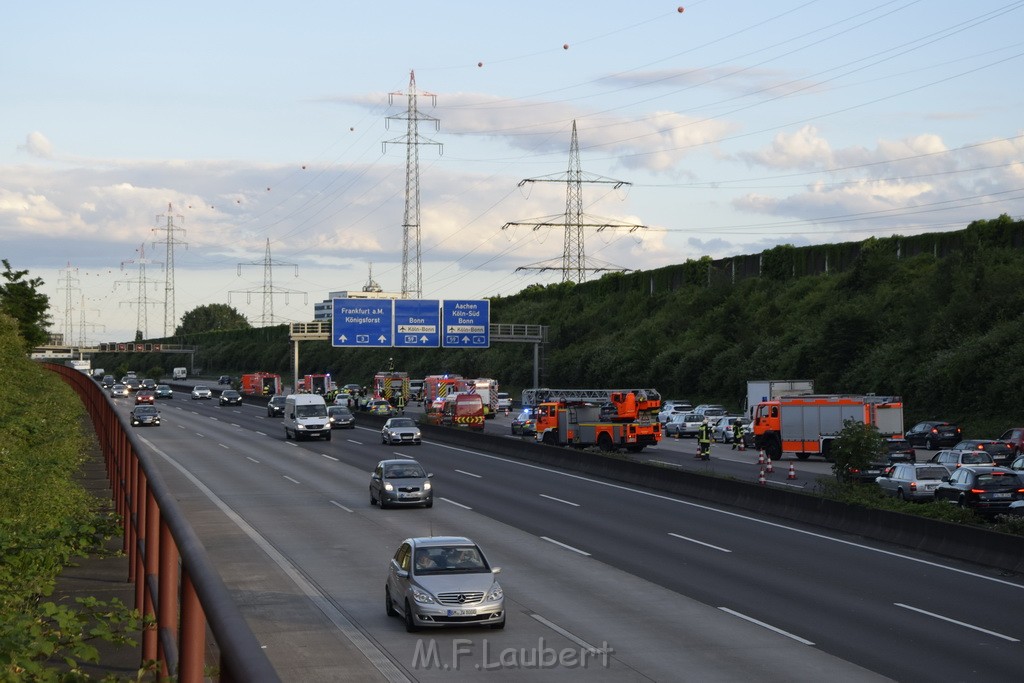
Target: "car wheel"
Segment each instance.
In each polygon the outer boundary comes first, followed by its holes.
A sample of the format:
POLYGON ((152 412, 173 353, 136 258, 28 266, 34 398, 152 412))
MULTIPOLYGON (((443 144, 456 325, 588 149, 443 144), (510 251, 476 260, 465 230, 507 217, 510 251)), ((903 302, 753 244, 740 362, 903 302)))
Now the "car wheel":
POLYGON ((906 498, 904 492, 902 488, 898 488, 896 493, 896 497, 900 500, 905 502, 906 498))
POLYGON ((288 440, 292 438, 292 436, 288 429, 286 427, 285 430, 285 439, 288 440))
POLYGON ((412 633, 418 631, 418 627, 415 623, 410 605, 407 599, 404 606, 405 616, 405 625, 406 631, 412 633))
POLYGON ((928 450, 933 450, 933 445, 934 445, 930 437, 925 440, 925 449, 928 450))
POLYGON ((331 441, 332 437, 332 434, 329 430, 327 433, 326 431, 325 440, 327 441, 331 441))
POLYGON ((377 500, 373 494, 373 492, 371 488, 370 491, 370 504, 371 506, 376 505, 377 501, 377 500))
POLYGON ((957 501, 957 505, 962 508, 966 506, 966 502, 964 494, 960 494, 957 501))
POLYGON ((386 613, 388 617, 392 617, 399 616, 397 612, 394 608, 390 593, 389 588, 385 587, 386 613))
POLYGON ((433 503, 431 499, 430 501, 426 502, 424 505, 425 508, 432 508, 433 503))

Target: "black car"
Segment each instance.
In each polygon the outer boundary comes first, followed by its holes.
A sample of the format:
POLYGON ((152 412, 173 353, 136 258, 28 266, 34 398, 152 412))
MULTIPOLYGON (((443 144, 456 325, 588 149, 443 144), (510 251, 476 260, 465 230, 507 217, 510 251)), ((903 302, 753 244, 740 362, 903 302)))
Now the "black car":
POLYGON ((243 401, 242 395, 237 390, 227 389, 221 392, 219 399, 219 406, 232 405, 241 405, 243 401))
POLYGON ((890 467, 898 463, 916 463, 916 453, 906 440, 902 439, 891 438, 884 440, 883 446, 877 458, 874 459, 863 468, 852 468, 848 470, 845 480, 861 483, 873 483, 887 472, 890 467))
POLYGON ((983 451, 989 454, 997 466, 1006 466, 1013 460, 1015 453, 1015 448, 1013 444, 1009 442, 992 439, 972 439, 959 442, 953 446, 951 450, 958 451, 983 451))
POLYGON ((230 376, 223 375, 218 378, 218 385, 230 385, 232 381, 230 376))
POLYGON ((269 400, 267 407, 267 417, 282 417, 284 412, 286 401, 286 395, 273 395, 269 400))
POLYGON ((130 414, 130 422, 133 427, 143 425, 160 426, 160 414, 158 410, 155 406, 147 404, 136 405, 130 414))
POLYGON ((941 483, 935 490, 936 501, 944 501, 964 507, 970 508, 983 515, 992 515, 1007 512, 1013 502, 1024 500, 1024 482, 1017 471, 1001 467, 963 466, 951 473, 949 480, 941 483))
POLYGON ((355 417, 347 406, 339 405, 333 405, 327 407, 328 417, 332 429, 344 428, 355 429, 355 417))
POLYGON ((961 428, 956 424, 945 421, 924 421, 917 424, 905 433, 905 439, 913 446, 923 447, 927 450, 933 450, 945 447, 950 447, 961 441, 963 437, 961 428))

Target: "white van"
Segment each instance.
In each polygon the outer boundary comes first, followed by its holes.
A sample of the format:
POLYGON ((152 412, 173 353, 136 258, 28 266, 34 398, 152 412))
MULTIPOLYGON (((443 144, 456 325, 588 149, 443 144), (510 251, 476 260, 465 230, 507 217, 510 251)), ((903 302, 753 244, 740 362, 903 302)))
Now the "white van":
POLYGON ((182 380, 187 378, 187 367, 174 367, 172 373, 172 378, 175 380, 182 380))
POLYGON ((286 397, 283 419, 286 440, 293 438, 297 441, 310 437, 318 437, 331 441, 331 427, 324 398, 318 394, 293 394, 286 397))

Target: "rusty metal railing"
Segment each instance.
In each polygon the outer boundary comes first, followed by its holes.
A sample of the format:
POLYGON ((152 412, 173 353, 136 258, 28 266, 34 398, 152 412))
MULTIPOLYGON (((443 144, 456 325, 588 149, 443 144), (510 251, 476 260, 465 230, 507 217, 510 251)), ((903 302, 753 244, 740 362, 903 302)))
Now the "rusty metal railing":
POLYGON ((145 616, 152 617, 155 627, 143 630, 141 660, 160 662, 161 675, 173 677, 181 683, 202 683, 206 678, 206 638, 208 625, 219 652, 219 680, 226 683, 275 682, 281 681, 248 625, 244 620, 200 542, 161 477, 98 384, 84 373, 66 366, 51 364, 47 367, 60 375, 78 394, 92 418, 105 460, 116 509, 124 524, 124 550, 130 562, 127 580, 135 583, 135 606, 145 616))

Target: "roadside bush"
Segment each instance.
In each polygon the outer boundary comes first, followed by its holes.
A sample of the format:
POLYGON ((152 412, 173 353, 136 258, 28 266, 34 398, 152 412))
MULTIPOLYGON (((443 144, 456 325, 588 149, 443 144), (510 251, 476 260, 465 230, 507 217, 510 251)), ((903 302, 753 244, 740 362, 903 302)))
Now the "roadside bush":
POLYGON ((849 472, 854 469, 861 470, 876 459, 884 446, 882 439, 877 429, 873 426, 847 419, 844 423, 844 427, 836 438, 831 443, 829 454, 833 461, 833 471, 838 481, 847 483, 850 479, 849 472))

